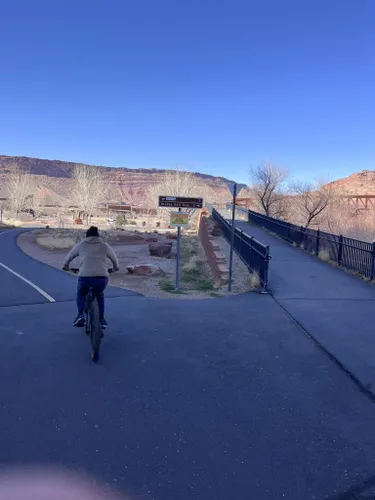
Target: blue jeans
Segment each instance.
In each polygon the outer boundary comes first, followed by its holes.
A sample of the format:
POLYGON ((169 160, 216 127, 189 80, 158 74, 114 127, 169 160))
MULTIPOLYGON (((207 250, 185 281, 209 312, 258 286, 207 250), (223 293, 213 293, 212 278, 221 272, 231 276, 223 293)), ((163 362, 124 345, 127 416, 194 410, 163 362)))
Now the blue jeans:
POLYGON ((94 297, 96 297, 98 302, 100 318, 104 318, 104 290, 108 283, 108 277, 79 277, 78 280, 76 301, 77 305, 78 313, 81 314, 84 312, 85 306, 85 302, 86 296, 90 288, 92 288, 94 297))

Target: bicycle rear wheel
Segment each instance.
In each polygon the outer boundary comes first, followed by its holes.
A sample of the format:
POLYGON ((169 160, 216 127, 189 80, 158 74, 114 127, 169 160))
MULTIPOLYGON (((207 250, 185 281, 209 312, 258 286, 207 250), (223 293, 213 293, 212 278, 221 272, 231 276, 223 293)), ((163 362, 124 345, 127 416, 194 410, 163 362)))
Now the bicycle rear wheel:
POLYGON ((92 360, 95 362, 97 362, 99 358, 99 353, 101 340, 101 336, 102 332, 100 320, 98 303, 95 297, 91 302, 89 312, 91 328, 90 329, 91 352, 92 360))

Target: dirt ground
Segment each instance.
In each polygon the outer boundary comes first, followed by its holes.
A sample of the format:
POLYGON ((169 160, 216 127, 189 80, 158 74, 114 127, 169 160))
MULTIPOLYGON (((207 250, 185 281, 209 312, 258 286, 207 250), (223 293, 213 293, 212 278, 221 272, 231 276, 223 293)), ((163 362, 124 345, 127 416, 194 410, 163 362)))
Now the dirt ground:
MULTIPOLYGON (((244 291, 248 291, 250 288, 250 275, 249 271, 247 267, 238 256, 234 251, 233 253, 233 275, 232 273, 233 280, 232 285, 232 289, 234 293, 244 293, 244 291)), ((229 263, 230 248, 228 243, 224 237, 220 236, 215 238, 215 243, 219 246, 220 250, 226 259, 226 263, 229 263)))
MULTIPOLYGON (((175 262, 176 243, 173 239, 172 257, 167 259, 154 257, 149 255, 147 238, 156 238, 160 241, 168 241, 165 234, 141 234, 137 231, 132 230, 128 231, 112 231, 102 232, 104 239, 113 246, 120 262, 120 271, 111 275, 109 284, 133 290, 149 297, 176 299, 209 299, 227 295, 226 287, 217 288, 211 280, 210 273, 204 254, 196 237, 190 241, 185 241, 182 253, 183 258, 181 264, 181 294, 174 293, 173 287, 175 279, 176 260, 175 262), (151 264, 158 266, 162 272, 162 276, 136 276, 129 274, 126 266, 151 264), (189 257, 191 248, 195 248, 195 253, 189 257), (200 270, 196 274, 196 269, 200 270)), ((18 244, 24 252, 34 258, 61 270, 64 257, 71 247, 83 238, 83 231, 76 229, 72 230, 56 229, 37 229, 32 231, 21 233, 18 239, 18 244)), ((248 283, 244 277, 243 263, 235 260, 233 294, 246 292, 249 288, 248 283)), ((221 244, 225 248, 226 242, 223 238, 221 244)))

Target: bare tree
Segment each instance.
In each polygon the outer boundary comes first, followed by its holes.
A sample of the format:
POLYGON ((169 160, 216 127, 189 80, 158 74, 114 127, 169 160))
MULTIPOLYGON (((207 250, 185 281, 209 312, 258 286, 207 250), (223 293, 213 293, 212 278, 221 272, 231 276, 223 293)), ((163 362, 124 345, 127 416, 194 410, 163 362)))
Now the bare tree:
POLYGON ((307 228, 312 225, 317 225, 323 214, 335 200, 335 194, 332 185, 322 182, 324 181, 304 182, 299 181, 292 184, 292 190, 296 195, 294 199, 297 207, 297 211, 305 227, 307 228))
POLYGON ((130 212, 133 218, 134 214, 134 209, 137 209, 141 207, 143 202, 143 195, 142 190, 138 189, 128 186, 119 186, 119 191, 121 198, 121 202, 125 202, 126 204, 130 206, 130 212))
POLYGON ((34 184, 31 175, 27 172, 16 167, 16 169, 9 176, 6 182, 6 186, 8 194, 8 203, 10 210, 14 212, 16 216, 23 210, 27 209, 33 194, 34 184))
POLYGON ((250 175, 252 183, 252 189, 254 193, 255 201, 259 208, 265 215, 273 217, 281 217, 285 215, 286 207, 284 196, 284 192, 285 182, 288 176, 288 171, 271 164, 265 164, 250 169, 250 175))
POLYGON ((74 203, 83 214, 89 224, 95 208, 106 199, 107 188, 102 174, 100 168, 82 164, 76 164, 73 170, 73 179, 72 198, 74 203))
MULTIPOLYGON (((210 202, 214 201, 215 197, 214 191, 208 186, 196 175, 192 173, 180 170, 168 170, 163 173, 160 181, 150 187, 145 195, 152 207, 157 209, 159 217, 165 221, 167 221, 170 215, 170 211, 167 209, 158 209, 158 199, 159 195, 190 197, 201 197, 205 200, 210 202)), ((191 218, 194 211, 191 211, 190 216, 191 218)))
POLYGON ((44 196, 42 192, 38 190, 36 185, 34 184, 35 187, 34 192, 31 199, 30 207, 33 211, 33 213, 34 217, 38 217, 41 215, 42 209, 44 202, 44 196))

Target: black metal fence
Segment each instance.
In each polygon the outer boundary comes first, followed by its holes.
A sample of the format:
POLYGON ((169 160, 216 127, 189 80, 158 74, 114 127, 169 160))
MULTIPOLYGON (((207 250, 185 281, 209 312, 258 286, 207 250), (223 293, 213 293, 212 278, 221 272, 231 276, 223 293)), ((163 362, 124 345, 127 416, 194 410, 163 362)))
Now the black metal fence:
MULTIPOLYGON (((262 286, 266 289, 268 282, 268 269, 270 257, 269 254, 269 247, 261 243, 238 228, 235 228, 234 241, 234 249, 237 254, 245 264, 252 272, 256 272, 259 276, 262 286)), ((217 210, 212 207, 212 217, 220 226, 223 232, 224 237, 230 242, 231 241, 232 227, 225 218, 222 217, 217 210)))
POLYGON ((372 280, 375 278, 375 243, 366 242, 329 233, 323 231, 306 228, 260 214, 252 211, 248 211, 249 222, 253 223, 266 229, 280 236, 284 239, 318 256, 323 260, 332 261, 349 270, 357 272, 372 280))

